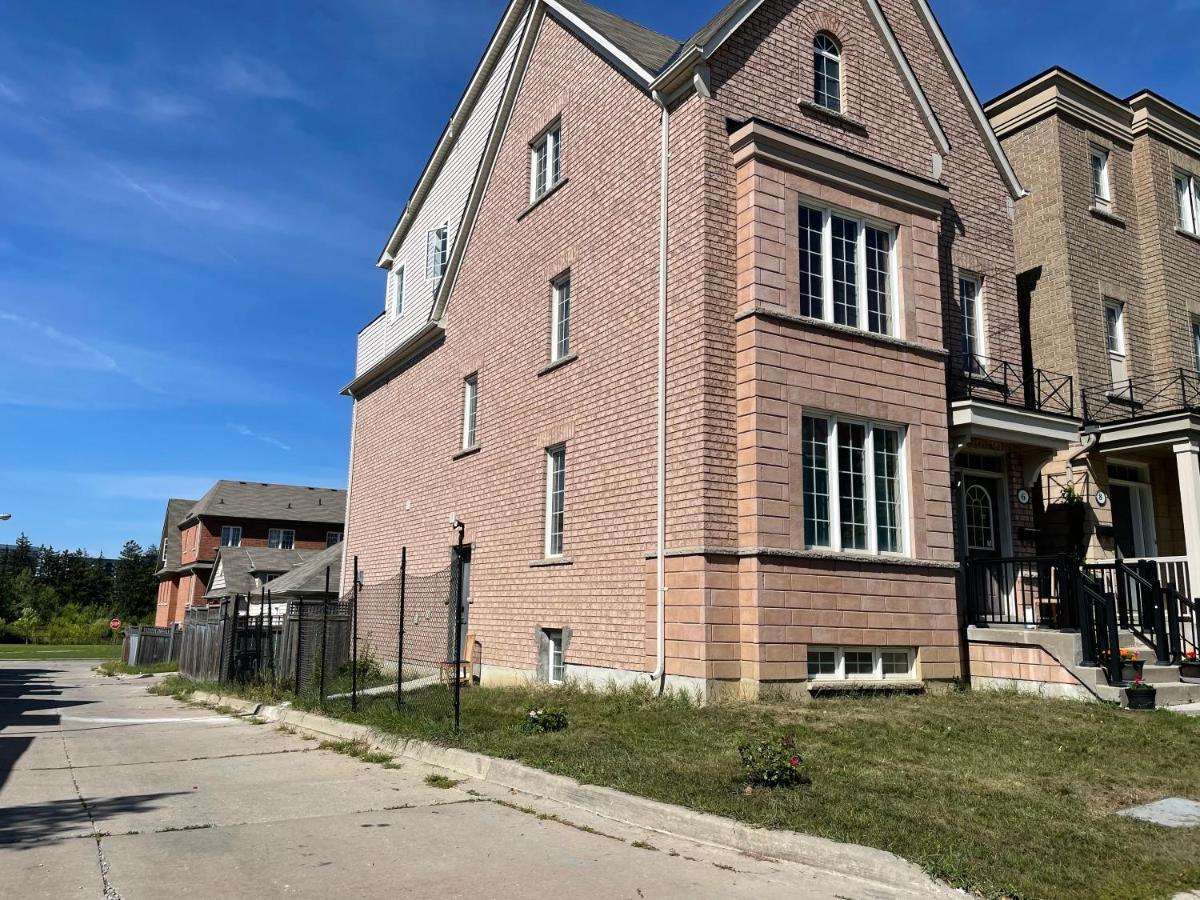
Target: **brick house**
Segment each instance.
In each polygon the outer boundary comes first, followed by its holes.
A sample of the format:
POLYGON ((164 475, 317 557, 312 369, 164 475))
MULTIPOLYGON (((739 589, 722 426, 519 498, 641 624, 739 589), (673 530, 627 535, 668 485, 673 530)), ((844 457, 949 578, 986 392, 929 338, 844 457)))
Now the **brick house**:
MULTIPOLYGON (((794 692, 837 682, 933 683, 962 675, 951 441, 998 462, 1005 485, 1069 443, 1079 424, 1001 385, 949 399, 946 360, 963 346, 963 295, 991 355, 1022 370, 1011 203, 1024 192, 925 0, 736 1, 682 44, 576 0, 511 3, 378 261, 387 274, 386 309, 360 332, 354 381, 347 558, 358 557, 367 583, 395 575, 405 546, 411 573, 434 572, 451 560, 452 517, 463 523, 469 555, 467 626, 480 650, 484 682, 556 674, 605 680, 657 675, 713 693, 794 692)), ((398 613, 391 603, 361 609, 363 637, 386 659, 398 613)))
MULTIPOLYGON (((155 624, 161 626, 181 621, 187 605, 203 605, 221 548, 264 548, 280 551, 317 551, 342 541, 344 531, 346 491, 333 489, 224 480, 218 482, 198 501, 174 499, 168 501, 162 535, 162 563, 157 575, 159 582, 155 624)), ((302 552, 278 572, 284 572, 305 558, 302 552)))

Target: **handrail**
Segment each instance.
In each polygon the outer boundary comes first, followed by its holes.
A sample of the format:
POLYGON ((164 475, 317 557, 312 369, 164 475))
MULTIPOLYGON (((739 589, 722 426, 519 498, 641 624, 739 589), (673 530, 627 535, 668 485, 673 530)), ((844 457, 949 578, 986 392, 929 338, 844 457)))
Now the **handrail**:
POLYGON ((1165 374, 1134 377, 1104 384, 1097 388, 1085 388, 1081 393, 1084 424, 1112 424, 1176 412, 1200 412, 1200 373, 1181 368, 1165 374))
POLYGON ((1075 416, 1073 376, 1035 368, 1027 372, 1022 366, 1005 360, 998 360, 971 353, 959 353, 950 355, 950 387, 951 399, 979 398, 1036 411, 1071 416, 1075 416))

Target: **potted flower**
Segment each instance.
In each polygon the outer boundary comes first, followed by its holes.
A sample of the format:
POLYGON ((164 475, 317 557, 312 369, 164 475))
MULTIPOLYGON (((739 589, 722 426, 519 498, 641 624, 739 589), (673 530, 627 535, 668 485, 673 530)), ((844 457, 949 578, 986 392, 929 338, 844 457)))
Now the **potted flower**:
POLYGON ((1154 709, 1156 705, 1156 690, 1152 685, 1145 683, 1139 675, 1126 689, 1129 709, 1140 710, 1154 709))
POLYGON ((1141 680, 1145 664, 1143 660, 1139 659, 1136 651, 1132 649, 1120 648, 1120 655, 1123 681, 1136 681, 1141 680))
POLYGON ((1200 656, 1195 650, 1185 653, 1181 663, 1180 672, 1181 680, 1188 683, 1200 683, 1200 656))

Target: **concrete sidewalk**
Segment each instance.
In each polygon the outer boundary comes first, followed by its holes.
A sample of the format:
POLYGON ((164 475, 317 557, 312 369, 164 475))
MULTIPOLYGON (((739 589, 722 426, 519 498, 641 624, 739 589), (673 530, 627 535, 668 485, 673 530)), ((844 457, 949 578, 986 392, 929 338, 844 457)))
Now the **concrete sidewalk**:
MULTIPOLYGON (((582 809, 468 780, 449 790, 425 785, 424 776, 437 769, 407 758, 394 770, 316 748, 316 743, 267 725, 189 707, 145 693, 150 681, 105 679, 90 673, 90 663, 37 663, 0 665, 0 879, 6 897, 37 898, 291 897, 652 898, 877 898, 921 895, 816 867, 769 860, 617 822, 582 809)), ((929 896, 950 894, 930 881, 929 896)))

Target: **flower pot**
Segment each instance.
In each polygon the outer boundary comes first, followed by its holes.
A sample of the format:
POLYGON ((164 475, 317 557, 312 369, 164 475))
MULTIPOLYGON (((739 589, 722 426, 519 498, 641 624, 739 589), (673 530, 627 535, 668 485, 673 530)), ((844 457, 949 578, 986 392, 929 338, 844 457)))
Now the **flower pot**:
POLYGON ((1154 709, 1156 706, 1156 690, 1143 688, 1139 690, 1127 690, 1128 708, 1135 710, 1143 710, 1154 709))
POLYGON ((1188 683, 1200 683, 1200 662, 1184 662, 1180 667, 1180 676, 1182 680, 1188 683))
POLYGON ((1122 677, 1124 681, 1132 682, 1142 675, 1145 663, 1141 660, 1132 660, 1134 661, 1122 660, 1122 677))

